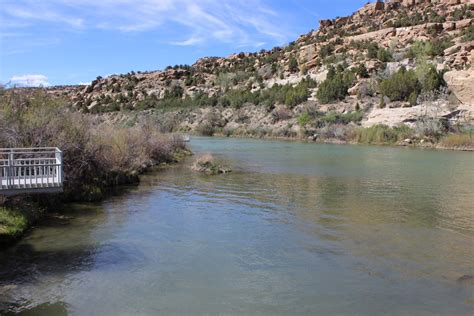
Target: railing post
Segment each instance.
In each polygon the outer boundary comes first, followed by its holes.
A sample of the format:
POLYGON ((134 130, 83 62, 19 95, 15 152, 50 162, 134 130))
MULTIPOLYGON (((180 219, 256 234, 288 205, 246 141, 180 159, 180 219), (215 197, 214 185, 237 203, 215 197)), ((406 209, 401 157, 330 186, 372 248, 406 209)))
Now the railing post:
POLYGON ((63 181, 63 162, 62 151, 60 151, 57 147, 55 151, 56 163, 60 165, 57 167, 58 183, 59 184, 61 185, 63 181))
POLYGON ((7 176, 7 188, 12 188, 13 184, 12 183, 14 175, 13 158, 14 160, 13 154, 13 150, 10 150, 9 155, 8 153, 8 157, 7 176))

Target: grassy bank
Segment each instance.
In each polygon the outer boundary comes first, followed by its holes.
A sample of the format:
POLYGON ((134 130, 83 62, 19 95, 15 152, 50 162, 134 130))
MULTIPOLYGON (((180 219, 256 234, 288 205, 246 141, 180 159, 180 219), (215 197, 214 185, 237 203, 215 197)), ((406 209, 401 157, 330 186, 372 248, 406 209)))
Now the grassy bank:
POLYGON ((59 195, 45 195, 23 196, 12 199, 3 198, 0 204, 0 243, 14 239, 21 235, 36 219, 40 209, 47 210, 56 209, 63 203, 75 201, 96 201, 104 198, 109 188, 118 185, 139 182, 138 175, 154 165, 171 162, 178 160, 180 152, 186 151, 184 144, 179 138, 161 133, 153 121, 145 120, 132 127, 113 126, 102 123, 91 116, 69 110, 68 101, 50 97, 40 90, 32 94, 25 94, 2 90, 0 97, 0 147, 59 147, 63 152, 64 174, 65 172, 64 193, 59 195))
POLYGON ((297 133, 288 129, 281 130, 281 129, 276 130, 269 128, 254 128, 250 129, 242 128, 216 130, 212 135, 228 137, 241 137, 271 139, 296 140, 308 140, 314 142, 324 143, 384 145, 394 145, 428 147, 433 148, 455 150, 465 150, 470 151, 474 150, 474 135, 468 131, 460 130, 454 131, 436 132, 403 126, 390 127, 385 125, 376 125, 366 128, 353 124, 332 124, 313 130, 309 133, 305 129, 297 133))

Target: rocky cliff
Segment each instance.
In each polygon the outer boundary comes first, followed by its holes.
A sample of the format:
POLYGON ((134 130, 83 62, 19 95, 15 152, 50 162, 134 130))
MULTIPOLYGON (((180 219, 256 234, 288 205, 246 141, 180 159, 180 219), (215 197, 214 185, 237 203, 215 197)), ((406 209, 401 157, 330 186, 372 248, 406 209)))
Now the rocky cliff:
POLYGON ((206 124, 213 124, 220 128, 286 128, 297 134, 302 129, 309 131, 334 123, 363 125, 386 124, 392 126, 400 124, 414 124, 421 119, 439 119, 470 124, 474 118, 473 64, 474 28, 472 24, 474 0, 392 0, 369 3, 350 16, 320 21, 318 29, 303 35, 286 46, 253 53, 239 53, 226 57, 205 57, 190 65, 177 65, 164 70, 113 75, 106 78, 99 77, 81 90, 70 89, 66 93, 71 97, 76 108, 90 113, 123 112, 107 116, 123 116, 123 113, 151 112, 174 117, 173 130, 194 130, 206 124), (328 114, 337 118, 346 117, 351 119, 325 119, 328 114))

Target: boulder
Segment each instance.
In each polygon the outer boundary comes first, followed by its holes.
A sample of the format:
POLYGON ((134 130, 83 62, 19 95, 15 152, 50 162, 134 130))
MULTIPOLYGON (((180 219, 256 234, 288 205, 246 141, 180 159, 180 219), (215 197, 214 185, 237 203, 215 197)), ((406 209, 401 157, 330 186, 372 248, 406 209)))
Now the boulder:
POLYGON ((468 70, 458 71, 449 71, 444 74, 444 78, 450 90, 455 94, 458 99, 462 104, 469 105, 474 107, 474 72, 473 68, 468 70))

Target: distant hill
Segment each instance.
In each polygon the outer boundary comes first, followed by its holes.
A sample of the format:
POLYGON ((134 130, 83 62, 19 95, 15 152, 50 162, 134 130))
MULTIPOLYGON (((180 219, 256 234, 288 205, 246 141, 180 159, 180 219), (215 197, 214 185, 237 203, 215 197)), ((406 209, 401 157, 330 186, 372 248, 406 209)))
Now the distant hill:
POLYGON ((307 133, 330 123, 363 125, 386 124, 392 126, 403 123, 412 125, 422 118, 443 118, 452 122, 472 123, 474 116, 474 75, 473 65, 474 28, 472 24, 474 4, 472 0, 407 0, 369 3, 350 16, 320 21, 319 29, 304 34, 286 46, 252 53, 238 53, 225 57, 203 57, 191 65, 175 65, 160 71, 141 72, 99 77, 85 88, 56 89, 54 93, 67 95, 72 99, 75 108, 92 113, 112 113, 147 112, 173 113, 175 121, 172 130, 192 131, 209 122, 208 113, 213 113, 217 128, 243 128, 252 129, 288 126, 291 133, 299 133, 302 125, 307 133), (332 121, 324 116, 329 113, 337 118, 332 121), (307 120, 300 122, 300 117, 307 114, 307 120), (341 115, 347 115, 349 119, 341 119, 341 115))

